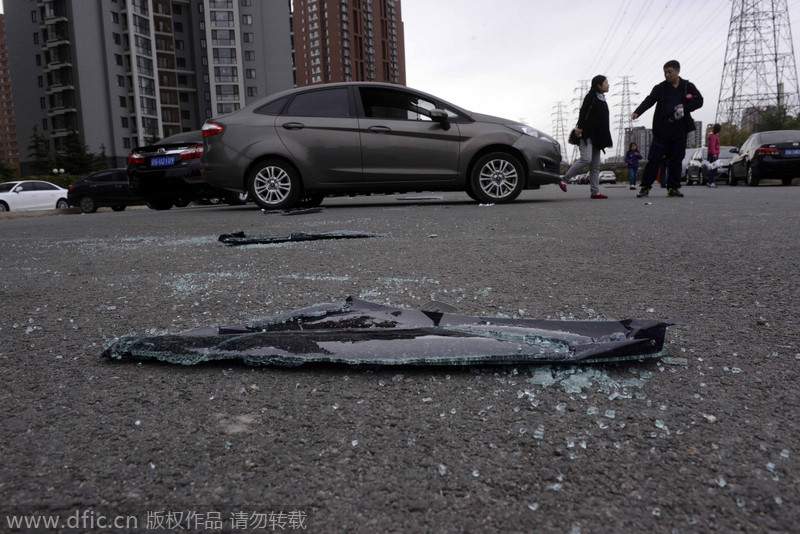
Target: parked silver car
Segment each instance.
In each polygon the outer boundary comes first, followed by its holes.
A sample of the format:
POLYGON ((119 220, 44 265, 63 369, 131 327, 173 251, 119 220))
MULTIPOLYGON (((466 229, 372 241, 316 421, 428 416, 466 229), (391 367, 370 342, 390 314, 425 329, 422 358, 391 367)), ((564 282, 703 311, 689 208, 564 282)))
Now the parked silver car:
POLYGON ((279 93, 227 115, 207 121, 203 127, 202 177, 211 185, 237 192, 249 192, 252 199, 265 210, 319 205, 326 195, 462 190, 482 203, 500 203, 513 201, 523 189, 559 183, 560 147, 553 138, 533 128, 517 122, 468 111, 428 94, 401 86, 374 82, 349 82, 299 88, 279 93))

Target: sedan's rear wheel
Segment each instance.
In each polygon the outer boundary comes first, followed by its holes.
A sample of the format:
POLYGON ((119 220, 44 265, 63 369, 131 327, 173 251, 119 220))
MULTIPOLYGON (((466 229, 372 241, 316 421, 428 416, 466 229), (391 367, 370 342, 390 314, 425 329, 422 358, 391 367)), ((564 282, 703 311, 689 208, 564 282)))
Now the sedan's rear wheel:
POLYGON ((757 178, 754 174, 751 166, 748 166, 747 171, 747 173, 746 182, 748 186, 753 187, 757 186, 759 183, 759 178, 757 178))
POLYGON ((267 210, 292 208, 301 196, 301 183, 299 175, 293 166, 281 160, 265 160, 255 165, 248 178, 248 190, 251 197, 257 205, 267 210))
POLYGON ((225 202, 230 205, 242 205, 246 204, 249 200, 249 192, 243 192, 237 193, 229 192, 225 198, 225 202))
POLYGON ((55 208, 61 210, 65 209, 69 209, 69 204, 66 200, 62 199, 60 199, 57 203, 55 208))
POLYGON ((472 191, 480 202, 489 203, 505 203, 513 201, 521 192, 524 186, 524 172, 522 166, 515 156, 502 152, 494 152, 481 157, 476 163, 473 168, 470 180, 470 184, 472 191))
POLYGON ((161 211, 164 210, 168 210, 172 208, 174 204, 172 200, 158 199, 156 200, 151 200, 147 202, 148 207, 152 209, 161 211))
POLYGON ((0 202, 0 212, 6 212, 10 211, 8 205, 7 206, 4 202, 0 202))
POLYGON ((784 177, 786 178, 782 178, 782 185, 787 186, 793 185, 792 184, 793 178, 789 177, 789 178, 784 177))
POLYGON ((93 198, 88 196, 83 196, 80 201, 80 207, 83 213, 89 214, 90 213, 95 213, 97 210, 97 205, 93 198))

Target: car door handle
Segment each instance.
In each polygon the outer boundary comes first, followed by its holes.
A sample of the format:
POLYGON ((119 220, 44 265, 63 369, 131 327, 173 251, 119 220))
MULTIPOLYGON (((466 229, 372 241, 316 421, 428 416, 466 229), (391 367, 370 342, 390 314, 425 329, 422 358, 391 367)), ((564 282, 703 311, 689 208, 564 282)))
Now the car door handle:
POLYGON ((285 129, 290 130, 296 130, 304 128, 306 126, 302 123, 294 122, 287 122, 289 123, 285 123, 281 126, 285 129))
POLYGON ((384 126, 372 126, 368 128, 371 132, 376 133, 391 133, 391 128, 384 126))

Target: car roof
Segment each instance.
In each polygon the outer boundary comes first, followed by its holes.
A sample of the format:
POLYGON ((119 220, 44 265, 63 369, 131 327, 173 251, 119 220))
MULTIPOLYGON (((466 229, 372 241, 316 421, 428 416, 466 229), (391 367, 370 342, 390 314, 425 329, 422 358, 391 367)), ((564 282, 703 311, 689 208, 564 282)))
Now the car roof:
POLYGON ((425 92, 420 90, 402 85, 383 82, 374 82, 361 81, 357 82, 338 82, 312 85, 294 88, 275 93, 245 106, 242 110, 246 110, 256 109, 268 103, 284 97, 304 92, 318 90, 341 87, 370 87, 412 91, 430 99, 442 102, 456 110, 468 116, 473 116, 472 112, 434 95, 425 92))

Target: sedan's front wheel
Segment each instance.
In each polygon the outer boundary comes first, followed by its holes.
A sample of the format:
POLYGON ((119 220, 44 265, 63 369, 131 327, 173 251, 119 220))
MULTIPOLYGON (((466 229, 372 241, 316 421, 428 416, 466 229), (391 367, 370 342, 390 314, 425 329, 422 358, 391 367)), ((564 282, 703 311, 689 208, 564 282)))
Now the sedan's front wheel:
POLYGON ((512 155, 502 152, 494 152, 481 157, 474 166, 470 178, 470 188, 479 201, 485 203, 505 203, 513 201, 521 192, 524 186, 524 172, 521 163, 512 155))
POLYGON ((301 182, 298 173, 292 165, 280 160, 265 160, 255 165, 248 178, 248 192, 255 203, 264 209, 270 210, 291 208, 299 199, 301 192, 301 182))

